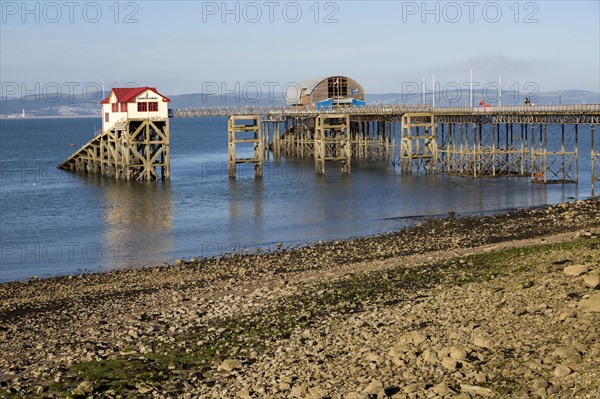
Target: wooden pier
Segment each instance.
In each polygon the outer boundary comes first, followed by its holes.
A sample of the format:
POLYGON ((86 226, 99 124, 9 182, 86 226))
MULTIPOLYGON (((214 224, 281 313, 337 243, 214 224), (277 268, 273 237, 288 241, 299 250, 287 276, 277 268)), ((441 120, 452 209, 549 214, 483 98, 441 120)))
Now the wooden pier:
POLYGON ((399 166, 404 173, 444 173, 475 177, 526 176, 536 183, 574 183, 579 181, 579 160, 581 156, 590 157, 592 186, 600 181, 600 141, 598 137, 600 118, 600 105, 477 107, 433 107, 425 105, 380 105, 363 107, 337 107, 325 110, 308 107, 222 107, 175 110, 174 117, 230 116, 236 118, 260 116, 264 152, 271 150, 275 158, 315 159, 315 174, 322 174, 326 163, 339 163, 343 173, 350 173, 352 160, 384 161, 399 166), (592 136, 590 154, 580 154, 579 140, 582 129, 592 136), (329 122, 334 120, 345 120, 342 125, 329 122))
MULTIPOLYGON (((271 153, 275 159, 314 159, 316 175, 325 173, 326 165, 337 165, 344 174, 350 174, 352 161, 379 161, 398 166, 403 173, 443 173, 474 177, 526 176, 536 183, 575 183, 579 181, 579 161, 582 156, 590 160, 592 191, 600 179, 600 105, 480 107, 433 107, 425 105, 380 105, 361 107, 336 107, 332 109, 317 109, 313 107, 221 107, 175 110, 173 117, 228 116, 228 175, 235 179, 237 164, 254 163, 255 177, 261 177, 264 159, 271 153), (590 134, 590 154, 580 152, 580 134, 590 134), (238 158, 239 145, 252 145, 252 158, 238 158)), ((101 132, 60 165, 62 169, 103 175, 130 180, 166 180, 170 178, 169 147, 169 122, 167 118, 152 119, 126 119, 117 123, 107 131, 101 132)))

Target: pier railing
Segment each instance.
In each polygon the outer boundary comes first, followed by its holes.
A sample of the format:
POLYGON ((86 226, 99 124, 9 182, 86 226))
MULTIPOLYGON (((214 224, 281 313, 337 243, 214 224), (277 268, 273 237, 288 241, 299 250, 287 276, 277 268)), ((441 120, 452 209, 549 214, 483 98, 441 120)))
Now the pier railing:
POLYGON ((596 113, 600 112, 600 104, 583 104, 581 105, 552 105, 508 106, 480 107, 439 107, 431 108, 431 112, 437 114, 462 114, 481 113, 504 114, 512 113, 525 114, 573 114, 596 113))
POLYGON ((338 114, 363 115, 399 115, 418 112, 440 115, 493 114, 575 114, 600 113, 600 104, 562 105, 499 106, 487 107, 433 107, 429 105, 416 104, 388 105, 379 104, 363 107, 343 107, 329 108, 270 106, 235 106, 207 107, 176 109, 173 113, 174 117, 183 118, 192 117, 227 116, 236 115, 295 116, 314 116, 318 114, 338 114))

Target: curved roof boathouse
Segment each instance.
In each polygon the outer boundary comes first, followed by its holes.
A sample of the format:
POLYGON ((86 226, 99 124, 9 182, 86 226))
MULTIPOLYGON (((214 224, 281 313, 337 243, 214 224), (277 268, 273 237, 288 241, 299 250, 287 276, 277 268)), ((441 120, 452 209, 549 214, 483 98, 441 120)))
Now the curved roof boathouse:
POLYGON ((331 76, 318 78, 302 81, 288 89, 287 94, 287 102, 293 106, 315 106, 318 108, 322 108, 342 105, 347 106, 365 106, 364 99, 365 91, 362 85, 353 79, 343 76, 331 76))

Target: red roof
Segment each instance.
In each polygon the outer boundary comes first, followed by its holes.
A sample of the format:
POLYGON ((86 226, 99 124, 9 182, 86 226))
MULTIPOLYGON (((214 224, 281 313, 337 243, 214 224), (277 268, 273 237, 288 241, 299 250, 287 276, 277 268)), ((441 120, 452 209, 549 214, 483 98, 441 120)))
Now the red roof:
MULTIPOLYGON (((111 94, 114 93, 117 99, 117 102, 122 102, 126 103, 131 102, 140 94, 147 90, 151 90, 162 97, 164 102, 170 102, 171 100, 157 91, 155 87, 135 87, 133 88, 114 88, 111 90, 111 94)), ((103 104, 109 103, 110 93, 109 96, 99 103, 103 104)))

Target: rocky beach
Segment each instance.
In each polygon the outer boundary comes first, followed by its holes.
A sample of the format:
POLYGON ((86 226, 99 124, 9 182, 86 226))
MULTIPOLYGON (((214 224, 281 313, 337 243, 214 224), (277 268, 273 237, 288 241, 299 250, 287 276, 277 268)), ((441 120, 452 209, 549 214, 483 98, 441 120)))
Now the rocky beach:
POLYGON ((600 398, 600 201, 592 199, 529 210, 520 210, 489 216, 457 216, 430 220, 390 234, 345 241, 323 242, 295 249, 279 245, 273 251, 229 255, 207 259, 180 259, 173 265, 0 284, 0 398, 371 398, 600 398))

